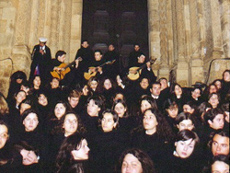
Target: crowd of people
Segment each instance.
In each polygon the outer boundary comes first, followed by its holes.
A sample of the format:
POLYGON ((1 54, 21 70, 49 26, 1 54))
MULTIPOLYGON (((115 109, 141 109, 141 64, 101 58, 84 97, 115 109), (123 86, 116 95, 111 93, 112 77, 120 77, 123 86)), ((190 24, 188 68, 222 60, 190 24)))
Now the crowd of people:
POLYGON ((128 67, 124 68, 120 66, 119 55, 116 51, 114 45, 110 44, 104 56, 100 50, 91 51, 87 40, 82 41, 81 48, 77 51, 75 59, 71 64, 65 64, 66 51, 60 50, 56 52, 55 59, 51 59, 51 52, 46 44, 47 38, 40 38, 40 43, 33 48, 31 70, 29 77, 22 71, 17 71, 11 75, 7 98, 0 94, 0 172, 45 172, 50 173, 55 172, 62 173, 66 172, 87 173, 197 173, 229 173, 229 111, 230 89, 230 69, 224 70, 222 79, 217 79, 208 85, 198 82, 191 87, 185 89, 177 83, 169 83, 166 78, 157 79, 151 68, 151 61, 142 53, 138 44, 134 45, 134 51, 130 53, 128 67))

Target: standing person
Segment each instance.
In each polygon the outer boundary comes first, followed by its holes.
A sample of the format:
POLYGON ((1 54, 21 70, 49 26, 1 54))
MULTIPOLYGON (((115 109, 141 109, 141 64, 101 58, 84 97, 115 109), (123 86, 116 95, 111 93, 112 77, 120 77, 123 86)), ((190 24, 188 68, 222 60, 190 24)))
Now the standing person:
POLYGON ((78 59, 76 58, 81 57, 82 59, 82 61, 79 67, 79 72, 82 72, 81 76, 83 76, 83 72, 86 71, 87 71, 87 69, 89 62, 93 59, 94 55, 93 50, 91 49, 89 44, 87 40, 83 40, 81 43, 81 48, 79 49, 78 50, 76 54, 75 59, 78 59))
POLYGON ((118 75, 120 71, 119 60, 119 54, 115 49, 114 44, 109 44, 108 50, 104 55, 105 60, 106 62, 110 61, 115 63, 109 64, 107 64, 106 67, 106 71, 107 77, 109 77, 113 79, 114 80, 115 80, 117 75, 118 75))
POLYGON ((135 43, 134 46, 134 50, 131 52, 130 52, 128 60, 129 58, 129 67, 135 66, 135 65, 137 62, 137 57, 139 57, 142 53, 140 49, 140 45, 137 43, 135 43))
POLYGON ((40 75, 43 83, 46 84, 47 80, 47 75, 48 77, 49 72, 48 68, 51 62, 52 56, 51 58, 51 53, 50 48, 46 45, 47 39, 47 38, 42 37, 40 38, 39 39, 39 44, 34 46, 32 54, 32 61, 30 69, 30 74, 29 81, 30 79, 30 82, 34 75, 40 75))

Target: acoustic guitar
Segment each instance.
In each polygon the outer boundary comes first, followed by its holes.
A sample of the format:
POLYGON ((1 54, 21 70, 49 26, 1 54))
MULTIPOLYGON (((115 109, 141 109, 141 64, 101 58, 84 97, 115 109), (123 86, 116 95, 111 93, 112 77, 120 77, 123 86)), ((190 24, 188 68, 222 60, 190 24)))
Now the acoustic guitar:
POLYGON ((76 60, 82 61, 82 59, 83 58, 79 57, 73 61, 72 62, 68 64, 62 63, 57 67, 61 69, 62 70, 54 70, 51 72, 50 72, 52 76, 59 79, 60 80, 64 79, 65 75, 71 71, 70 66, 71 68, 72 64, 73 66, 76 60))
POLYGON ((88 68, 88 72, 84 72, 84 77, 87 81, 88 80, 92 77, 96 76, 97 72, 98 72, 98 68, 100 67, 104 67, 103 66, 108 64, 110 65, 113 64, 116 60, 111 60, 113 61, 108 61, 96 67, 90 67, 88 68))
MULTIPOLYGON (((129 71, 127 75, 128 79, 132 80, 133 81, 137 80, 137 78, 138 80, 141 74, 141 70, 146 67, 146 62, 145 64, 139 67, 133 67, 129 68, 129 71)), ((151 59, 151 60, 147 62, 150 62, 152 65, 156 60, 157 58, 153 59, 151 59)))

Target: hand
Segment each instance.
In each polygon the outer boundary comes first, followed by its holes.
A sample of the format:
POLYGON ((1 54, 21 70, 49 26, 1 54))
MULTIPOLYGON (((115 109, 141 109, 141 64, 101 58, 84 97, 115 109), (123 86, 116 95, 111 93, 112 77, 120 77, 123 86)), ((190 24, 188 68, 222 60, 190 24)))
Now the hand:
POLYGON ((98 69, 97 67, 98 71, 101 75, 102 72, 103 74, 102 67, 98 67, 98 69))
POLYGON ((43 56, 45 53, 43 49, 40 49, 39 51, 43 56))
POLYGON ((76 59, 75 62, 76 66, 75 64, 75 68, 78 68, 79 64, 79 59, 76 59))

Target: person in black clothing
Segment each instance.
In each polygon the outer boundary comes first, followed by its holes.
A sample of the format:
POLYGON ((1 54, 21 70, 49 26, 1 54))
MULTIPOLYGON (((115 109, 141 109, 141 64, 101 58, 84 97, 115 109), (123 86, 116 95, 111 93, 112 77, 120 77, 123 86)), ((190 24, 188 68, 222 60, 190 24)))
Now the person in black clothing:
POLYGON ((89 153, 90 149, 88 146, 88 145, 87 141, 85 137, 78 133, 74 133, 66 138, 63 142, 58 153, 57 159, 56 160, 57 172, 60 173, 64 173, 77 172, 81 173, 85 172, 88 173, 87 168, 85 165, 87 161, 89 158, 89 153))
POLYGON ((81 43, 81 48, 79 49, 78 50, 76 54, 75 59, 78 59, 76 58, 81 57, 82 59, 81 63, 79 65, 79 73, 80 71, 82 78, 83 76, 83 72, 87 71, 88 69, 88 64, 93 60, 94 54, 94 53, 91 49, 87 40, 83 40, 81 43))
POLYGON ((129 60, 129 67, 132 67, 136 65, 137 61, 137 57, 139 57, 142 53, 140 49, 140 45, 138 44, 134 44, 134 50, 131 52, 130 53, 128 58, 129 60))
POLYGON ((163 160, 166 152, 170 148, 171 140, 173 140, 174 136, 174 135, 171 130, 171 129, 165 120, 160 114, 158 110, 151 108, 146 110, 145 110, 141 125, 132 131, 131 140, 131 147, 139 148, 140 149, 148 153, 148 154, 153 161, 155 164, 156 162, 156 167, 159 171, 163 168, 161 168, 164 164, 165 163, 160 161, 163 160))
POLYGON ((117 75, 120 74, 120 66, 119 57, 120 59, 119 53, 115 51, 115 48, 113 44, 109 44, 108 50, 104 55, 105 62, 110 62, 108 61, 112 62, 111 64, 107 64, 105 68, 106 76, 114 80, 115 80, 117 75))
POLYGON ((51 58, 52 60, 50 48, 46 45, 47 39, 45 38, 39 38, 39 44, 34 46, 31 59, 32 59, 31 67, 30 68, 30 72, 29 81, 31 81, 34 75, 40 75, 42 80, 43 84, 45 84, 49 81, 47 81, 47 76, 49 76, 49 67, 51 63, 51 58))
POLYGON ((94 137, 90 140, 89 145, 91 149, 91 154, 90 163, 92 172, 98 173, 100 172, 107 173, 111 173, 114 169, 117 160, 125 147, 125 141, 122 141, 119 133, 120 132, 115 129, 118 127, 119 119, 118 115, 114 112, 108 109, 103 112, 99 122, 99 128, 97 132, 94 137))
POLYGON ((157 173, 157 172, 154 167, 154 164, 150 158, 149 158, 148 154, 141 150, 136 148, 131 148, 133 149, 128 149, 123 152, 120 157, 119 162, 116 168, 115 172, 118 173, 124 173, 128 172, 133 173, 133 172, 138 173, 157 173))
POLYGON ((230 93, 230 70, 228 69, 227 71, 226 69, 223 73, 222 83, 221 94, 221 99, 224 101, 228 101, 227 98, 229 97, 230 93))
POLYGON ((165 163, 167 163, 167 168, 165 165, 162 172, 179 173, 188 173, 201 172, 201 171, 203 167, 202 152, 200 152, 199 147, 199 139, 195 132, 194 132, 187 130, 183 130, 179 132, 178 132, 174 145, 175 145, 174 149, 166 158, 165 163))

